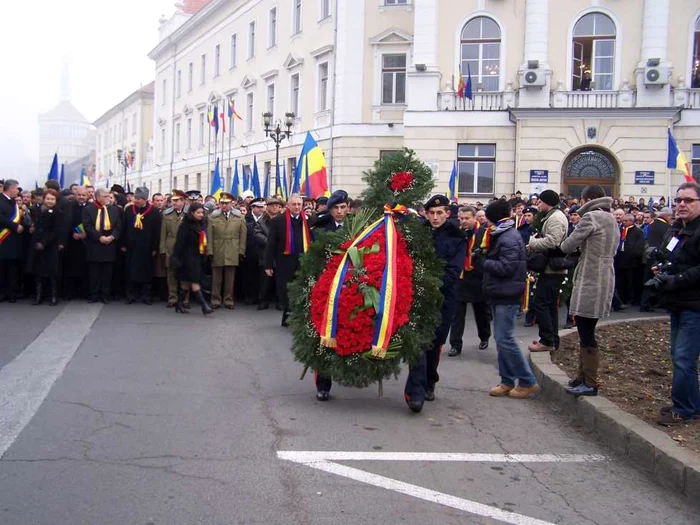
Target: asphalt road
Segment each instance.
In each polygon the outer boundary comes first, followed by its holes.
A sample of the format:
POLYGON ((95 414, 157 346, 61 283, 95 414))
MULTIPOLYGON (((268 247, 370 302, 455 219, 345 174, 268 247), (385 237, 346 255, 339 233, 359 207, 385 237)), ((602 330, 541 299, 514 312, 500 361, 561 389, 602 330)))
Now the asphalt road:
MULTIPOLYGON (((698 524, 697 510, 676 494, 662 488, 599 443, 588 432, 540 400, 521 401, 488 397, 487 390, 498 382, 495 348, 479 352, 472 321, 468 321, 464 355, 443 360, 436 399, 419 415, 410 414, 402 398, 403 378, 385 383, 381 399, 374 388, 358 390, 334 386, 330 403, 316 402, 311 374, 300 382, 301 367, 291 359, 289 333, 279 326, 280 312, 240 307, 233 312, 220 310, 206 319, 195 311, 185 317, 161 306, 111 304, 104 307, 74 303, 56 308, 0 304, 3 334, 0 344, 0 486, 0 525, 384 524, 662 524, 698 524)), ((520 329, 523 344, 535 337, 535 329, 520 329)))

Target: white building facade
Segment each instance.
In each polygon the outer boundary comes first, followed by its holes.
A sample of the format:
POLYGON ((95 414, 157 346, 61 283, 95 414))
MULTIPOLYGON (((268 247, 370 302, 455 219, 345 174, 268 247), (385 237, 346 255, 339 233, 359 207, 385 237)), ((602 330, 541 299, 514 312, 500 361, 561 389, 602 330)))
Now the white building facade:
POLYGON ((587 183, 603 184, 613 195, 661 196, 683 179, 677 171, 669 177, 666 168, 667 128, 671 128, 681 147, 700 173, 700 6, 693 0, 465 0, 458 2, 434 0, 213 0, 192 17, 179 13, 161 27, 161 41, 149 55, 156 63, 153 166, 142 178, 156 192, 175 188, 208 191, 215 152, 222 158, 227 188, 230 180, 229 166, 237 159, 242 170, 256 159, 262 175, 275 164, 275 144, 264 136, 261 113, 269 110, 277 119, 292 111, 296 115, 292 138, 281 145, 280 158, 292 172, 306 132, 311 131, 326 155, 331 186, 358 195, 362 188, 361 175, 382 155, 408 146, 433 168, 438 191, 444 191, 454 162, 459 172, 459 195, 465 200, 477 200, 516 191, 535 192, 548 187, 575 196, 587 183), (230 98, 244 120, 235 122, 230 149, 228 135, 215 145, 209 141, 208 109, 216 103, 219 113, 230 98), (472 82, 473 100, 457 97, 460 73, 472 82))

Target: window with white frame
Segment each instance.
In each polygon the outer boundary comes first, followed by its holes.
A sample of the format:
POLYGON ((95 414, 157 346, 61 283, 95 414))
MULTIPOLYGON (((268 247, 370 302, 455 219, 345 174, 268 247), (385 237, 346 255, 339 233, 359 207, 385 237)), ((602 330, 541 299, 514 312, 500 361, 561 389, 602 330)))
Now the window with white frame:
POLYGON ((177 81, 176 88, 177 98, 181 98, 182 88, 182 71, 178 69, 177 74, 177 81))
POLYGON ((201 173, 197 173, 196 176, 196 189, 201 191, 201 173))
POLYGON ((205 116, 204 112, 200 112, 199 117, 199 146, 200 148, 204 146, 205 142, 204 136, 205 134, 205 116))
POLYGON ((467 22, 462 30, 460 46, 461 59, 460 64, 461 73, 466 82, 468 77, 471 76, 473 86, 479 85, 482 91, 500 91, 501 33, 500 27, 493 19, 486 17, 478 17, 467 22))
POLYGON ((192 119, 191 117, 187 119, 187 129, 186 144, 186 148, 188 151, 191 150, 192 146, 192 119))
POLYGON ((214 72, 214 76, 217 77, 220 75, 220 56, 221 54, 220 45, 216 45, 215 48, 215 55, 214 72))
POLYGON ((318 111, 324 111, 328 109, 328 87, 329 67, 328 62, 323 62, 318 65, 318 79, 319 83, 318 88, 318 111))
POLYGON ((275 7, 269 10, 269 32, 268 47, 270 48, 274 47, 277 43, 277 8, 275 7))
POLYGON ((206 81, 206 54, 202 54, 201 57, 201 64, 200 85, 204 85, 206 81))
POLYGON ((184 177, 184 186, 186 189, 189 188, 189 174, 185 174, 184 177))
POLYGON ((167 94, 167 79, 163 79, 162 82, 162 89, 161 106, 165 106, 166 102, 167 94))
POLYGON ((616 34, 616 27, 611 18, 602 13, 594 12, 586 15, 579 19, 574 27, 572 47, 572 89, 585 91, 592 90, 614 90, 614 77, 616 34))
POLYGON ((410 0, 384 0, 384 4, 385 6, 406 5, 410 5, 410 0))
POLYGON ((230 48, 230 69, 237 67, 237 34, 233 34, 231 37, 230 48))
POLYGON ((320 13, 320 19, 318 20, 323 20, 331 16, 331 0, 321 0, 320 13))
POLYGON ((299 34, 302 30, 302 0, 293 0, 293 19, 292 24, 293 34, 299 34))
POLYGON ((458 194, 493 194, 495 187, 495 162, 496 146, 493 144, 459 144, 457 155, 458 185, 458 194))
POLYGON ((267 85, 266 109, 267 113, 268 112, 274 116, 275 112, 275 83, 271 83, 267 85))
POLYGON ((695 89, 700 89, 700 15, 695 24, 695 29, 693 35, 693 56, 691 74, 692 76, 691 87, 695 89))
POLYGON ((290 103, 291 111, 299 118, 300 101, 299 97, 300 93, 300 73, 296 73, 291 76, 290 81, 290 103))
POLYGON ((255 25, 255 21, 250 21, 248 28, 248 51, 247 58, 250 59, 255 56, 255 32, 256 28, 255 25))
POLYGON ((254 93, 251 92, 246 95, 246 106, 247 110, 246 117, 246 132, 253 132, 254 108, 254 93))
POLYGON ((700 182, 700 144, 692 144, 692 155, 691 159, 692 171, 692 175, 696 182, 700 182))
POLYGON ((406 54, 384 54, 382 57, 382 104, 388 105, 391 104, 404 104, 406 99, 406 54))
POLYGON ((137 133, 137 113, 135 112, 133 113, 132 122, 132 135, 136 135, 137 133))
POLYGON ((166 132, 165 127, 162 127, 160 131, 161 139, 160 157, 164 157, 166 154, 166 132))
POLYGON ((188 92, 193 90, 193 79, 194 73, 193 64, 191 61, 188 66, 188 92))
POLYGON ((181 128, 181 124, 178 122, 175 127, 175 135, 174 152, 177 153, 180 151, 181 128))

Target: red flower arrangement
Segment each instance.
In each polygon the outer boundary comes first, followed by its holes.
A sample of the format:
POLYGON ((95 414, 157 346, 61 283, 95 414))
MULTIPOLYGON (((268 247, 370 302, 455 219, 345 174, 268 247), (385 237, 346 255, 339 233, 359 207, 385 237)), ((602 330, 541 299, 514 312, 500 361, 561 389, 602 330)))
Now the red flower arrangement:
POLYGON ((395 192, 401 192, 411 188, 414 181, 414 175, 408 172, 399 172, 392 175, 390 185, 390 189, 395 192))
MULTIPOLYGON (((386 249, 383 228, 363 241, 357 249, 370 248, 376 243, 380 248, 378 253, 364 253, 363 270, 357 274, 351 265, 346 273, 338 305, 337 328, 336 338, 338 347, 334 349, 341 357, 369 351, 373 341, 376 313, 373 307, 363 309, 364 299, 360 285, 372 286, 380 291, 386 260, 386 249)), ((413 286, 412 282, 413 262, 408 253, 405 237, 397 231, 397 274, 395 284, 397 291, 394 332, 409 321, 409 314, 413 300, 413 286)), ((335 254, 332 258, 311 291, 311 320, 317 331, 321 332, 324 312, 327 307, 330 289, 336 272, 342 259, 342 254, 335 254)), ((348 241, 341 245, 341 250, 347 250, 352 241, 348 241)))

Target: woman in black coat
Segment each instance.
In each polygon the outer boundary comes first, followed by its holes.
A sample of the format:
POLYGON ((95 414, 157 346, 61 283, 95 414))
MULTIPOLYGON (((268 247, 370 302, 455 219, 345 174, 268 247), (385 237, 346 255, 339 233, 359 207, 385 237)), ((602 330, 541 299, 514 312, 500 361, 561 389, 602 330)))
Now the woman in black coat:
POLYGON ((30 260, 30 269, 35 274, 36 292, 35 305, 41 304, 43 284, 44 279, 48 279, 50 286, 51 306, 55 306, 57 302, 57 282, 60 274, 59 259, 59 240, 62 217, 57 205, 59 194, 55 190, 47 189, 44 195, 44 200, 36 219, 32 241, 32 250, 30 260))
POLYGON ((178 291, 178 298, 175 308, 178 313, 189 313, 183 306, 184 296, 189 290, 199 302, 204 315, 212 313, 213 309, 206 302, 201 290, 201 282, 203 275, 203 261, 206 256, 206 233, 203 228, 204 208, 199 202, 191 204, 183 221, 177 232, 176 241, 171 260, 175 267, 181 285, 178 291))

